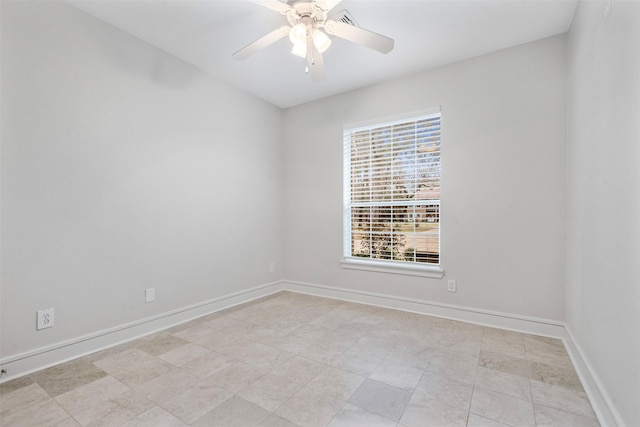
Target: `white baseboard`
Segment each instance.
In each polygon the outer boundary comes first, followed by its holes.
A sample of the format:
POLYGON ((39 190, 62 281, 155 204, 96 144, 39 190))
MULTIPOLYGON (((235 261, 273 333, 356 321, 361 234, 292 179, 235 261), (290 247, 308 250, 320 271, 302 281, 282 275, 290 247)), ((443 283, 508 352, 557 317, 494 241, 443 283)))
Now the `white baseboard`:
POLYGON ((282 289, 285 290, 377 306, 439 317, 487 326, 561 339, 565 339, 564 323, 550 320, 491 311, 461 306, 440 303, 361 291, 293 281, 282 281, 282 289))
POLYGON ((205 315, 272 294, 281 290, 281 281, 258 286, 242 291, 213 299, 122 325, 19 354, 0 359, 0 367, 8 373, 0 378, 0 383, 8 381, 54 365, 58 364, 162 330, 194 319, 205 315))
POLYGON ((604 427, 626 427, 624 422, 615 408, 609 395, 582 349, 576 340, 569 326, 565 324, 565 329, 567 333, 567 337, 564 341, 567 350, 580 379, 600 423, 604 427))

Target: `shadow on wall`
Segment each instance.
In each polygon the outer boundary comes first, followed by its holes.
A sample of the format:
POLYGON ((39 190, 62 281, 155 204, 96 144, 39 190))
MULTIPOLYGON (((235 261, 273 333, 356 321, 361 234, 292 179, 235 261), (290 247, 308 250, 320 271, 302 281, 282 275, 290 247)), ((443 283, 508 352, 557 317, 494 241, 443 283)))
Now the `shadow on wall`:
POLYGON ((155 47, 149 49, 147 43, 138 39, 134 36, 124 32, 102 31, 104 32, 88 31, 84 33, 96 47, 96 51, 102 53, 107 60, 130 75, 135 75, 162 87, 179 90, 187 88, 203 75, 202 71, 178 58, 155 47))

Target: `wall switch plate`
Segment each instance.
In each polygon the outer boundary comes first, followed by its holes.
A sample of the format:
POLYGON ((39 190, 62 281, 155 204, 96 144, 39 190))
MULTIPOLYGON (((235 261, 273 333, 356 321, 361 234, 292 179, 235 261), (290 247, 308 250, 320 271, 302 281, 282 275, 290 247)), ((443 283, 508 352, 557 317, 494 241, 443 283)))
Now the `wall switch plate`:
POLYGON ((149 288, 145 289, 145 302, 147 303, 155 301, 155 288, 149 288))
POLYGON ((53 307, 48 309, 40 310, 37 311, 37 330, 39 330, 54 327, 54 311, 53 307))
POLYGON ((450 279, 448 281, 448 291, 451 292, 457 292, 457 287, 456 280, 450 279))
POLYGON ((270 273, 274 273, 275 271, 275 264, 274 262, 270 262, 269 267, 269 271, 270 273))

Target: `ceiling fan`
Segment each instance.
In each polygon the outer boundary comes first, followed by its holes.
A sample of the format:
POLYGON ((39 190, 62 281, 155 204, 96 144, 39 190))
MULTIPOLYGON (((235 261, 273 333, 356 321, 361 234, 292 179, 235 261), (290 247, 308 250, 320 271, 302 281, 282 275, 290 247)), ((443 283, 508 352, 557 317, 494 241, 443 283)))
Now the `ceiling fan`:
POLYGON ((233 58, 240 60, 244 60, 259 50, 272 44, 288 35, 293 45, 291 53, 306 59, 307 70, 314 82, 323 80, 325 73, 322 53, 326 51, 332 42, 327 34, 341 38, 386 54, 394 48, 394 40, 362 28, 329 18, 329 14, 342 0, 304 0, 289 4, 276 0, 256 0, 255 3, 285 15, 289 25, 283 25, 234 53, 233 58))

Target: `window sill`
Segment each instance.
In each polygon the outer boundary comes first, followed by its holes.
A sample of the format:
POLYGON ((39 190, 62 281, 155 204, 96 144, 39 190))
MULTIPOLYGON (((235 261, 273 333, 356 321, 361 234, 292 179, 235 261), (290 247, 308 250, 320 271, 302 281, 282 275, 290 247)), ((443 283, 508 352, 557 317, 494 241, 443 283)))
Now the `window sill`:
POLYGON ((374 261, 365 259, 349 258, 343 258, 340 263, 342 268, 377 272, 395 274, 408 275, 435 278, 442 278, 444 275, 444 271, 441 266, 432 266, 409 264, 378 260, 374 261))

